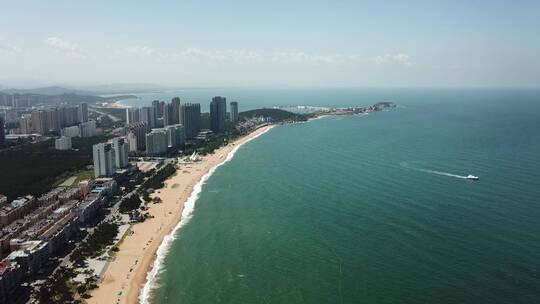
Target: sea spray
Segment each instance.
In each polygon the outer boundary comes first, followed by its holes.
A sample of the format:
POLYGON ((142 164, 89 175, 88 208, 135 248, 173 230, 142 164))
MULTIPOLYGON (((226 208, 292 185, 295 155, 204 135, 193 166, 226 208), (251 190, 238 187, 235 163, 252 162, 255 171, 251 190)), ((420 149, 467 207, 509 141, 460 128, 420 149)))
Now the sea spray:
POLYGON ((146 282, 140 292, 139 297, 140 303, 145 304, 150 303, 150 296, 152 291, 157 287, 155 282, 162 269, 164 260, 168 253, 177 233, 183 226, 187 224, 192 217, 196 202, 202 190, 203 186, 206 182, 220 166, 230 161, 241 146, 269 131, 271 127, 258 134, 237 145, 227 156, 224 161, 211 168, 199 181, 194 187, 190 196, 184 204, 180 221, 169 234, 165 236, 162 242, 156 252, 156 258, 149 273, 148 271, 146 282))

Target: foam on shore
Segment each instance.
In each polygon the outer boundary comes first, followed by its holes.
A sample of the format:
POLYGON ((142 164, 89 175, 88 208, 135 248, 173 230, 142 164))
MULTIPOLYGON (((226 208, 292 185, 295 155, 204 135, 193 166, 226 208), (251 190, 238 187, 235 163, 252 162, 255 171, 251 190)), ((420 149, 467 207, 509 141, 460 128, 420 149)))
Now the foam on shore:
POLYGON ((195 204, 202 190, 203 186, 207 181, 220 166, 230 161, 241 146, 269 131, 272 128, 268 128, 262 132, 249 138, 242 143, 237 145, 227 156, 224 161, 211 168, 199 181, 194 187, 190 196, 184 204, 180 221, 170 233, 166 235, 156 252, 156 257, 150 270, 147 274, 146 282, 140 292, 139 297, 139 302, 143 304, 148 304, 150 301, 151 292, 157 287, 156 282, 158 276, 162 270, 164 261, 174 240, 176 239, 177 233, 182 227, 188 223, 192 216, 195 208, 195 204))

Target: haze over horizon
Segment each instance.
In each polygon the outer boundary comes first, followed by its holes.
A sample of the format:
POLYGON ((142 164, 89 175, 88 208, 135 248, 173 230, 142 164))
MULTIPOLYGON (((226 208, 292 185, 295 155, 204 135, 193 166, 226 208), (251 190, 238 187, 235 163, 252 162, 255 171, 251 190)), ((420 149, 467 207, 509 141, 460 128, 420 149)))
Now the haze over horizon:
POLYGON ((438 87, 537 87, 540 82, 540 40, 537 33, 540 21, 535 15, 540 7, 539 1, 519 1, 513 4, 493 1, 439 3, 392 1, 378 4, 341 1, 252 2, 234 0, 224 3, 209 1, 202 3, 196 1, 144 3, 98 1, 89 3, 22 1, 18 3, 3 1, 0 16, 0 88, 59 85, 86 86, 114 83, 145 83, 172 86, 315 86, 438 87))

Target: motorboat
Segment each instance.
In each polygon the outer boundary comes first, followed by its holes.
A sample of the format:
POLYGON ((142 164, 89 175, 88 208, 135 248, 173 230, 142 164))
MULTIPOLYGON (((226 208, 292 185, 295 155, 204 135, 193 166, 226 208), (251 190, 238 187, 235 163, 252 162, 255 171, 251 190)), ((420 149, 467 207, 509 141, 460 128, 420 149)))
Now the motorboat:
POLYGON ((472 175, 468 175, 466 178, 470 180, 479 180, 479 177, 477 176, 472 175))

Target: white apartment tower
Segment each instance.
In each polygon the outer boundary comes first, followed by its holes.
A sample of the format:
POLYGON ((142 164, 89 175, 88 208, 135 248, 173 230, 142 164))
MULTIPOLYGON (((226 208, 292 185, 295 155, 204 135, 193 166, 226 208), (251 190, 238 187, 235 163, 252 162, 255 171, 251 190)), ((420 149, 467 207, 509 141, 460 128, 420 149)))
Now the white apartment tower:
POLYGON ((111 144, 109 143, 101 143, 93 146, 93 155, 94 169, 95 177, 106 176, 112 176, 115 172, 115 154, 111 144))
POLYGON ((112 140, 112 145, 114 152, 115 160, 115 164, 116 168, 124 168, 128 166, 129 164, 129 160, 128 155, 129 149, 128 142, 122 137, 117 137, 112 140))

